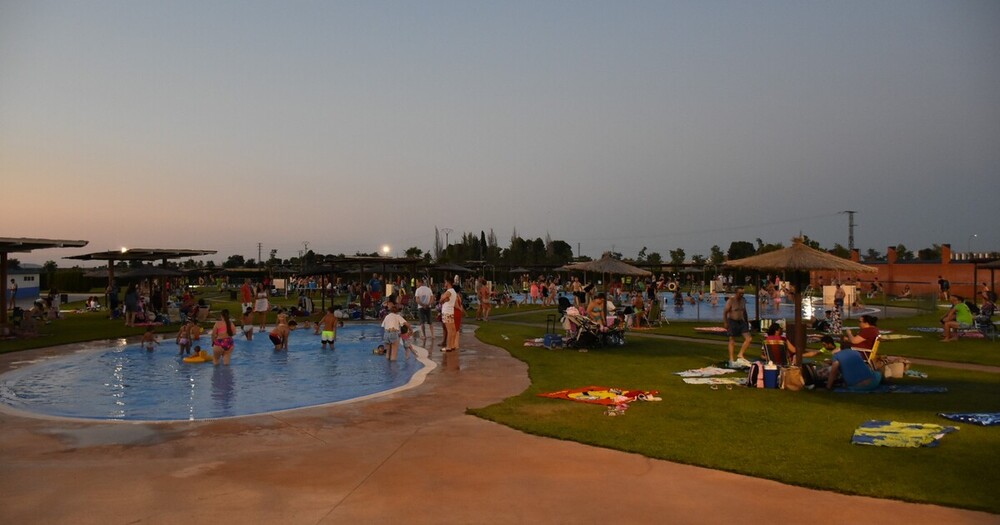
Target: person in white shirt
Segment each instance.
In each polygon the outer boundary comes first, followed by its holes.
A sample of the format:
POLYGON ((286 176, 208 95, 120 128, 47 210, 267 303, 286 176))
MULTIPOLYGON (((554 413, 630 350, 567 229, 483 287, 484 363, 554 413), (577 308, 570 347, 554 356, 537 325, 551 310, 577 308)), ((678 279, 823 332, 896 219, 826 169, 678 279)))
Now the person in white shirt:
POLYGON ((390 307, 390 311, 383 320, 382 325, 385 332, 386 356, 388 361, 396 361, 400 342, 401 331, 405 326, 407 330, 412 330, 409 324, 403 317, 398 314, 398 306, 393 303, 390 307))
POLYGON ((458 299, 458 295, 453 286, 453 280, 449 278, 444 281, 446 289, 442 294, 439 301, 441 305, 442 318, 445 329, 445 337, 444 346, 441 352, 448 352, 457 349, 457 333, 455 321, 455 317, 456 303, 458 299))
POLYGON ((425 326, 430 326, 430 333, 431 345, 433 345, 434 339, 434 325, 432 320, 433 294, 432 290, 426 285, 426 279, 420 279, 420 285, 415 292, 415 299, 417 303, 418 317, 418 323, 421 328, 422 336, 425 340, 427 336, 427 330, 425 326))

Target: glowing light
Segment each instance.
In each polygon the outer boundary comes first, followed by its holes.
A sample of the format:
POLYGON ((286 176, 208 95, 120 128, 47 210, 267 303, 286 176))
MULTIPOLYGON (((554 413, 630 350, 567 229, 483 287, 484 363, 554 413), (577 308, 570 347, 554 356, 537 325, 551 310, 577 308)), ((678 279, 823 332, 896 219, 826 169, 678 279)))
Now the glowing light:
POLYGON ((388 245, 383 245, 382 247, 382 251, 385 256, 388 256, 390 252, 390 246, 388 245))
POLYGON ((127 253, 128 249, 127 247, 122 247, 121 249, 121 253, 127 253))

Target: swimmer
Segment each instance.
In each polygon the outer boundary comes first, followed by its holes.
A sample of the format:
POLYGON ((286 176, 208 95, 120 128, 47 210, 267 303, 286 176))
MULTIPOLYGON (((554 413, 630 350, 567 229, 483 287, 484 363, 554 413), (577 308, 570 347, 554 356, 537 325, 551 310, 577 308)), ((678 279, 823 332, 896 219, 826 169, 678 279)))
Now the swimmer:
POLYGON ((279 315, 279 324, 269 333, 269 337, 274 347, 275 351, 288 350, 288 341, 290 333, 297 326, 297 322, 293 320, 287 323, 287 316, 279 315))
POLYGON ((254 314, 253 307, 247 307, 244 312, 242 318, 242 331, 247 341, 252 341, 254 329, 254 314))
POLYGON ((716 307, 717 307, 719 302, 719 298, 718 294, 714 291, 713 290, 710 294, 710 302, 711 306, 716 307))
POLYGON ((321 320, 316 326, 316 330, 320 331, 320 325, 322 325, 321 338, 322 347, 325 349, 328 343, 333 350, 336 339, 336 328, 344 323, 335 316, 336 307, 330 306, 327 310, 327 312, 321 320))
POLYGON ((141 343, 142 347, 149 351, 153 351, 155 347, 160 344, 155 338, 152 327, 148 327, 142 339, 141 343))
POLYGON ((400 330, 400 336, 401 344, 404 350, 404 357, 407 361, 412 353, 415 359, 417 357, 415 351, 412 346, 411 340, 412 336, 412 330, 410 330, 410 325, 403 325, 400 330))
POLYGON ((176 342, 179 347, 179 355, 189 354, 191 349, 190 331, 193 324, 194 323, 189 320, 181 326, 176 338, 176 342))
POLYGON ((384 345, 380 345, 374 349, 373 350, 373 354, 378 355, 384 355, 386 354, 386 350, 384 345))
POLYGON ((195 321, 190 320, 191 325, 189 328, 189 332, 191 343, 193 344, 198 341, 199 341, 201 336, 204 331, 200 324, 195 321))

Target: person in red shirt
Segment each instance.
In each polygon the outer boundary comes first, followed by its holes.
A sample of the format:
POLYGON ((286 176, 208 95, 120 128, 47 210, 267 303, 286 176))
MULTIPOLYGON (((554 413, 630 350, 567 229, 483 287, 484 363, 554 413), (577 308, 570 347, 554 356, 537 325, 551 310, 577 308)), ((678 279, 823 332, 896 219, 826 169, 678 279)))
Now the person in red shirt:
POLYGON ((854 335, 850 329, 846 329, 846 334, 844 337, 842 347, 855 349, 867 360, 872 349, 880 333, 876 325, 878 319, 874 316, 865 314, 861 316, 859 320, 860 328, 858 334, 854 335))

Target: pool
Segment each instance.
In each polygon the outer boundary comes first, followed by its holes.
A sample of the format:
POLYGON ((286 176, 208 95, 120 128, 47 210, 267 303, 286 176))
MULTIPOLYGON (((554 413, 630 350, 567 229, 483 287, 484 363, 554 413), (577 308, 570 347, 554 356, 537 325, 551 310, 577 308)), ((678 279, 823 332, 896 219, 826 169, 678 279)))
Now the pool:
MULTIPOLYGON (((243 416, 319 405, 361 398, 419 384, 435 364, 424 358, 390 362, 372 352, 382 340, 382 328, 376 325, 355 325, 340 328, 335 350, 322 349, 318 337, 310 330, 298 330, 291 333, 288 352, 275 352, 268 338, 259 334, 250 342, 238 336, 231 366, 214 366, 210 363, 183 363, 178 354, 173 338, 167 339, 152 353, 134 344, 96 350, 88 350, 35 363, 0 375, 0 402, 17 410, 50 416, 104 420, 149 421, 193 420, 243 416)), ((209 345, 208 339, 202 337, 203 348, 209 345)))

